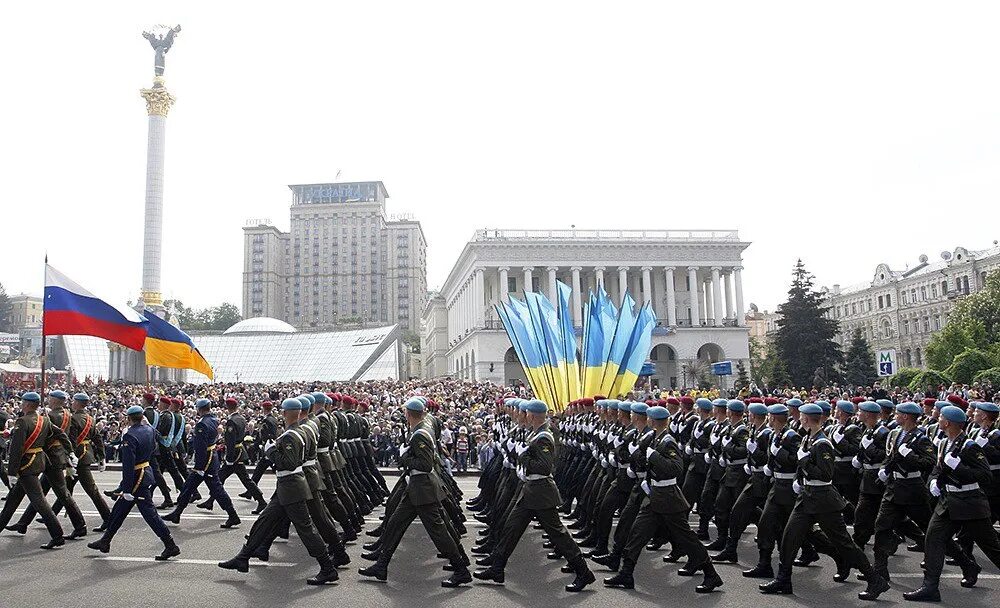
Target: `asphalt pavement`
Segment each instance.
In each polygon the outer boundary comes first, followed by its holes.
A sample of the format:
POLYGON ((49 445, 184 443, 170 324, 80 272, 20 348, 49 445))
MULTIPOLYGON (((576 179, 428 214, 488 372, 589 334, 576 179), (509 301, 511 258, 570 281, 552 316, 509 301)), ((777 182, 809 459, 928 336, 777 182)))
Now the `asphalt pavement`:
MULTIPOLYGON (((794 570, 795 596, 762 596, 757 590, 758 581, 742 578, 740 570, 752 566, 756 556, 752 526, 740 546, 741 566, 717 566, 726 583, 719 592, 705 596, 694 594, 701 577, 687 578, 675 575, 678 565, 662 563, 659 553, 644 552, 636 572, 637 588, 633 591, 603 589, 599 579, 611 575, 594 567, 599 581, 581 594, 567 594, 562 587, 573 578, 558 571, 563 562, 546 560, 539 531, 529 529, 507 566, 505 587, 478 584, 455 590, 441 588, 439 582, 448 576, 418 519, 408 531, 391 564, 388 583, 371 582, 357 575, 357 568, 369 564, 360 558, 361 542, 347 548, 354 562, 341 572, 339 585, 308 587, 304 581, 319 569, 293 533, 289 542, 276 541, 268 564, 252 561, 249 574, 220 570, 215 564, 236 554, 255 517, 250 513, 255 503, 235 498, 243 523, 237 530, 219 529, 226 516, 218 507, 211 513, 189 505, 179 526, 170 526, 183 554, 167 563, 151 560, 163 547, 134 509, 106 555, 88 549, 85 543, 98 537, 97 533, 52 552, 37 548, 48 538, 41 524, 32 525, 25 537, 5 530, 0 536, 0 608, 85 606, 95 608, 142 607, 327 607, 334 601, 355 607, 434 606, 505 608, 512 605, 628 608, 676 603, 689 606, 835 606, 864 604, 855 597, 865 584, 854 579, 844 584, 833 582, 834 564, 826 557, 816 566, 794 570)), ((1000 606, 1000 572, 977 551, 977 557, 985 569, 977 589, 960 589, 958 568, 947 567, 942 586, 945 606, 1000 606)), ((920 585, 919 555, 901 549, 889 562, 894 586, 876 605, 910 605, 901 594, 920 585)), ((93 528, 100 518, 80 489, 75 496, 93 528)), ((102 489, 116 488, 120 473, 108 471, 96 475, 102 489)), ((476 494, 476 477, 459 479, 467 498, 476 494)), ((470 518, 465 544, 470 548, 481 525, 470 518)), ((274 476, 264 477, 261 488, 267 497, 274 489, 274 476)), ((232 497, 243 490, 235 476, 226 483, 232 497)), ((369 529, 377 525, 379 510, 369 518, 369 529)))

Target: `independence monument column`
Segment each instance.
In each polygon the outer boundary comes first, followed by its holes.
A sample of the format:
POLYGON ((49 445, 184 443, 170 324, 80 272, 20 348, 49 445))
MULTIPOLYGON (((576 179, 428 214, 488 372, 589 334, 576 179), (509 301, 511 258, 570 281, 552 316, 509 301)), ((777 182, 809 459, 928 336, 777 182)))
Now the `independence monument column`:
POLYGON ((162 308, 163 301, 160 282, 164 158, 166 117, 175 99, 166 89, 163 75, 165 67, 165 56, 171 47, 176 35, 181 29, 179 25, 171 28, 159 26, 152 32, 144 32, 143 36, 149 41, 155 52, 153 87, 139 91, 147 104, 148 122, 147 157, 142 284, 140 296, 143 304, 154 310, 162 308))

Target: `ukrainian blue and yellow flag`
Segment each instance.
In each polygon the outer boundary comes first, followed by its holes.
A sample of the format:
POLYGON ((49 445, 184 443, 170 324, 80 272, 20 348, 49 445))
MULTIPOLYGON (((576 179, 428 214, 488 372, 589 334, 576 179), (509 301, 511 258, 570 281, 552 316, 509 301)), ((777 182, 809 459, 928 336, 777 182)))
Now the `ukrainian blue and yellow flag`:
POLYGON ((580 368, 577 355, 577 345, 570 305, 570 299, 572 295, 572 288, 564 283, 557 280, 558 302, 558 321, 561 334, 561 343, 565 365, 565 370, 567 389, 567 402, 582 398, 580 382, 580 368))
POLYGON ((601 298, 604 294, 602 289, 597 295, 591 292, 588 305, 584 330, 583 369, 583 395, 592 397, 599 394, 605 361, 604 352, 605 339, 604 326, 601 316, 602 306, 601 298))
POLYGON ((641 308, 636 320, 623 361, 609 395, 624 395, 633 389, 650 348, 652 334, 652 330, 656 322, 656 316, 648 302, 641 308))
POLYGON ((555 402, 555 397, 551 390, 551 384, 548 380, 546 374, 545 356, 536 337, 536 331, 527 304, 518 300, 514 296, 509 296, 509 305, 502 304, 497 308, 501 315, 501 320, 507 328, 508 334, 515 343, 515 350, 522 350, 518 354, 530 385, 537 398, 549 404, 555 402))
POLYGON ((631 341, 636 319, 634 311, 634 301, 630 295, 626 293, 624 297, 610 342, 602 376, 600 393, 612 399, 618 396, 611 392, 631 341))
POLYGON ((561 345, 562 337, 559 328, 558 315, 553 305, 547 298, 536 292, 526 292, 525 296, 529 312, 535 327, 543 358, 545 373, 550 383, 555 401, 547 402, 555 411, 561 411, 568 401, 568 379, 566 375, 564 353, 561 345))
POLYGON ((214 378, 212 368, 197 349, 188 335, 159 317, 150 310, 145 310, 143 314, 148 320, 148 330, 144 345, 146 365, 180 369, 190 369, 206 375, 210 380, 214 378))

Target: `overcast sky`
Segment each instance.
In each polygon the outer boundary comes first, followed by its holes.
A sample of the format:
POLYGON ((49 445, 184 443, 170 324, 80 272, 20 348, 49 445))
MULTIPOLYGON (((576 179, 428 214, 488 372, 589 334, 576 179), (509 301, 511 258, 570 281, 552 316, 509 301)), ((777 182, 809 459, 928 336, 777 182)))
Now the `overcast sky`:
POLYGON ((287 230, 291 184, 340 180, 383 180, 389 192, 388 212, 415 214, 428 238, 428 285, 439 286, 477 227, 735 229, 752 244, 744 253, 746 301, 770 309, 783 301, 795 259, 801 256, 822 286, 869 281, 879 261, 898 268, 955 247, 988 248, 999 237, 1000 153, 999 4, 898 2, 642 3, 532 2, 270 3, 174 2, 18 3, 6 7, 0 43, 0 219, 6 244, 0 278, 9 293, 41 292, 45 250, 52 264, 93 291, 124 301, 137 296, 140 287, 147 116, 138 90, 151 84, 153 52, 140 32, 154 23, 184 26, 167 58, 167 84, 178 100, 168 119, 162 281, 164 294, 197 306, 241 301, 242 225, 247 218, 270 218, 287 230))

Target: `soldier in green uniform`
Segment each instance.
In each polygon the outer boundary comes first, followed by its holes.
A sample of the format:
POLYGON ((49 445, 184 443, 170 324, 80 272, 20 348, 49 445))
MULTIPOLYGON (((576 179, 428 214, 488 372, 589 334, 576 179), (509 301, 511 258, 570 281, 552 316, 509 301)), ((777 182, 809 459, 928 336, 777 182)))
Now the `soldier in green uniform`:
POLYGON ((579 592, 595 580, 578 547, 562 523, 557 510, 562 501, 552 476, 552 471, 556 456, 555 440, 548 428, 546 418, 548 409, 545 403, 539 400, 531 400, 526 404, 528 431, 525 445, 518 447, 517 463, 517 474, 523 485, 522 490, 506 520, 504 531, 493 555, 493 564, 485 570, 476 572, 474 576, 480 580, 503 583, 506 563, 532 519, 537 520, 548 535, 556 551, 567 559, 576 575, 574 581, 564 588, 570 592, 579 592))
MULTIPOLYGON (((960 531, 971 538, 995 565, 1000 566, 1000 542, 991 524, 989 503, 981 487, 992 480, 989 465, 981 446, 967 437, 964 430, 967 420, 965 412, 958 407, 949 405, 941 409, 938 424, 945 437, 939 444, 929 487, 931 494, 938 499, 927 528, 925 543, 924 581, 919 589, 904 594, 904 599, 912 601, 940 601, 939 580, 944 563, 947 546, 956 532, 960 531)), ((960 586, 971 588, 977 583, 980 567, 963 553, 957 556, 964 575, 960 586)))

